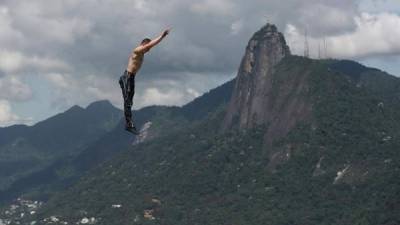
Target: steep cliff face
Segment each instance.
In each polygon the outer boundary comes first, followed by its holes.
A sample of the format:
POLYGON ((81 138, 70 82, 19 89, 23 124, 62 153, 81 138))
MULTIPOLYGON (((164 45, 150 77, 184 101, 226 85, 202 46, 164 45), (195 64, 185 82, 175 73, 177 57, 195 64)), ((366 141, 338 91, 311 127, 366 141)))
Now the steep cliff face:
POLYGON ((266 135, 266 141, 269 142, 274 139, 286 135, 289 130, 299 121, 307 118, 310 113, 311 105, 307 103, 305 99, 298 95, 308 88, 305 81, 307 74, 295 70, 293 73, 299 73, 295 76, 292 76, 284 82, 278 82, 280 74, 277 71, 277 66, 282 60, 290 55, 290 50, 286 43, 284 36, 277 29, 274 25, 268 24, 253 35, 249 42, 236 78, 236 83, 223 125, 223 130, 227 130, 233 127, 246 128, 252 128, 257 125, 266 124, 270 128, 266 135))

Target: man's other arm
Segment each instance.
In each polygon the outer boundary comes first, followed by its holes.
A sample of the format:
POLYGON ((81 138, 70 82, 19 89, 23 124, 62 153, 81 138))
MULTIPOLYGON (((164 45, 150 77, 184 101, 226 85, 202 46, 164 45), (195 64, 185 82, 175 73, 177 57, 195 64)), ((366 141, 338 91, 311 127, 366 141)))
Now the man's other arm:
POLYGON ((137 49, 136 47, 136 51, 143 51, 147 52, 148 51, 152 48, 158 44, 168 35, 170 30, 168 29, 166 30, 159 36, 153 40, 146 44, 142 46, 139 46, 137 49))

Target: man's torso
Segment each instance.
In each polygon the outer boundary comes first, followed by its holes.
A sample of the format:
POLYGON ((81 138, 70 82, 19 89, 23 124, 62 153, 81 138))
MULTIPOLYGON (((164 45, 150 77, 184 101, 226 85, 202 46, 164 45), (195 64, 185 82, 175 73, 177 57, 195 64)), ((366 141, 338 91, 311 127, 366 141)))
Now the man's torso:
POLYGON ((137 73, 142 65, 144 57, 144 52, 140 52, 133 50, 130 56, 129 57, 127 69, 128 72, 135 74, 137 73))

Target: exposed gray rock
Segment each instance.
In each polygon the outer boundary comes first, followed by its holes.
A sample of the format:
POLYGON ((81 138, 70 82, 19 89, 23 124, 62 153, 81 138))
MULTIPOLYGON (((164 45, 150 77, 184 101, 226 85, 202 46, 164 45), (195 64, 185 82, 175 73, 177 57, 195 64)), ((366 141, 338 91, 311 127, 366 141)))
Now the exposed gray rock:
POLYGON ((294 127, 299 120, 305 119, 311 110, 311 105, 306 103, 303 98, 297 97, 307 88, 306 75, 300 74, 293 79, 286 81, 278 87, 274 83, 274 76, 279 76, 279 74, 274 74, 276 66, 286 57, 291 55, 289 47, 287 45, 283 34, 278 31, 275 25, 267 24, 253 35, 248 44, 238 72, 235 86, 223 125, 223 131, 231 129, 232 127, 245 128, 252 128, 257 125, 268 124, 270 128, 266 135, 266 141, 269 142, 274 139, 286 135, 288 131, 294 127))
POLYGON ((133 145, 136 145, 141 143, 147 140, 149 136, 150 127, 152 126, 152 122, 150 121, 147 122, 142 126, 140 130, 140 134, 138 135, 133 143, 133 145))
POLYGON ((239 116, 239 127, 244 128, 251 127, 256 124, 261 124, 265 122, 265 111, 268 100, 267 96, 272 84, 271 78, 274 68, 285 56, 290 55, 289 47, 286 44, 284 37, 277 29, 274 25, 268 24, 253 35, 248 44, 238 72, 237 79, 225 123, 225 128, 230 127, 234 122, 235 116, 239 116))

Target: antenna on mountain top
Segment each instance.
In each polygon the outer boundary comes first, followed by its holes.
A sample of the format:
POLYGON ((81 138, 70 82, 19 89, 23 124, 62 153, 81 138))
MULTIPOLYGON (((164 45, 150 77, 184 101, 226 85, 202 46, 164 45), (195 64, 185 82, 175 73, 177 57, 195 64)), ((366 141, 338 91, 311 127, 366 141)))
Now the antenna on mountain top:
POLYGON ((318 44, 318 59, 321 59, 321 42, 319 39, 318 44))
POLYGON ((323 42, 324 40, 324 57, 327 58, 328 58, 328 44, 326 40, 326 38, 325 36, 323 42))
POLYGON ((305 39, 304 46, 304 57, 309 58, 309 44, 308 40, 307 27, 305 30, 304 41, 305 39))
POLYGON ((265 19, 267 24, 271 24, 269 23, 271 22, 268 15, 265 15, 265 19))

